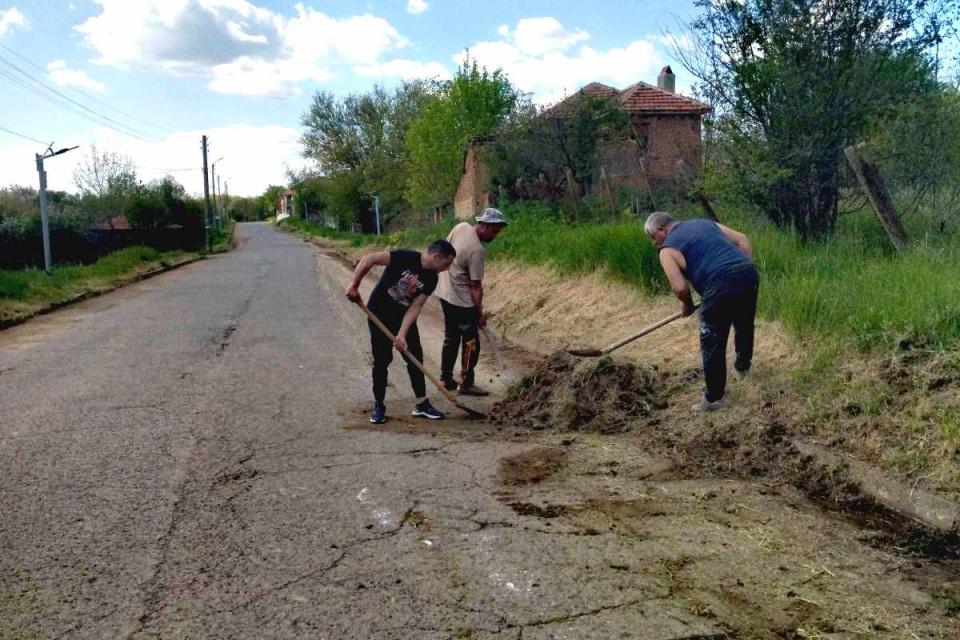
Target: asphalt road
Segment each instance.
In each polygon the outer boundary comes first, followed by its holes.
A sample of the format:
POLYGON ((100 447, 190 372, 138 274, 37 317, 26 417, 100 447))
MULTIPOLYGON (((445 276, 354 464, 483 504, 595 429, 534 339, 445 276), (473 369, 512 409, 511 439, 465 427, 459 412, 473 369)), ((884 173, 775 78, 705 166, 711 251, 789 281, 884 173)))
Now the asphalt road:
MULTIPOLYGON (((341 285, 323 275, 324 256, 315 248, 261 223, 239 225, 242 247, 0 333, 0 638, 481 638, 713 638, 714 630, 668 599, 668 588, 642 573, 610 570, 609 565, 636 559, 638 541, 542 526, 516 513, 497 498, 496 461, 527 448, 524 444, 343 428, 369 400, 366 325, 342 298, 341 285)), ((403 368, 393 365, 394 395, 408 389, 403 368)), ((388 405, 394 414, 407 411, 404 399, 388 405)))

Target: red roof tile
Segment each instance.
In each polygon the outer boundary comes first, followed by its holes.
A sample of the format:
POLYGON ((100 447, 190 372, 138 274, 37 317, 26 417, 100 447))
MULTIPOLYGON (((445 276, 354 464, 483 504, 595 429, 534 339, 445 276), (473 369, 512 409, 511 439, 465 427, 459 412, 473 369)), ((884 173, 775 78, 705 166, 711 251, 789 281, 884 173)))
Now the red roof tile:
POLYGON ((656 114, 704 114, 709 112, 713 109, 704 103, 663 90, 643 82, 638 82, 620 92, 618 98, 624 110, 631 113, 656 114))
MULTIPOLYGON (((600 98, 612 98, 619 101, 623 110, 629 113, 648 114, 704 114, 712 111, 711 107, 698 101, 663 90, 643 82, 638 82, 621 91, 598 82, 593 82, 548 109, 548 113, 565 114, 570 111, 582 95, 588 95, 600 98)), ((664 68, 669 72, 669 67, 664 68)))
POLYGON ((119 215, 107 220, 102 221, 93 227, 94 229, 103 230, 130 230, 131 228, 128 221, 125 216, 119 215))

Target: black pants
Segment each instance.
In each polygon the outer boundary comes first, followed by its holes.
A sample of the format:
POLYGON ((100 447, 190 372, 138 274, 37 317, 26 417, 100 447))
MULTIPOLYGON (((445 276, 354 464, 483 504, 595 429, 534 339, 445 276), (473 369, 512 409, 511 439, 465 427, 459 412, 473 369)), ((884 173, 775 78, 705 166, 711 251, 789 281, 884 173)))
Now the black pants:
POLYGON ((739 371, 748 371, 752 362, 754 343, 754 327, 759 286, 759 276, 755 268, 749 266, 719 275, 710 281, 703 292, 700 315, 700 343, 706 387, 705 397, 707 401, 714 402, 724 397, 726 382, 726 351, 731 325, 734 330, 734 343, 736 355, 734 366, 739 371))
POLYGON ((478 318, 475 307, 464 307, 452 304, 441 299, 445 325, 444 338, 441 356, 441 380, 446 383, 453 381, 453 371, 458 355, 461 356, 461 382, 465 388, 474 384, 474 371, 479 358, 480 348, 478 318))
MULTIPOLYGON (((379 402, 384 402, 388 378, 388 368, 393 359, 394 347, 390 339, 372 321, 368 320, 368 324, 370 332, 373 361, 372 375, 374 399, 379 402)), ((405 352, 403 356, 407 364, 407 369, 416 399, 426 396, 425 377, 421 370, 408 359, 405 352)), ((423 361, 423 352, 417 327, 415 323, 410 329, 406 337, 407 345, 407 351, 421 362, 423 361)), ((387 326, 394 335, 399 331, 403 318, 380 317, 381 321, 387 326)))

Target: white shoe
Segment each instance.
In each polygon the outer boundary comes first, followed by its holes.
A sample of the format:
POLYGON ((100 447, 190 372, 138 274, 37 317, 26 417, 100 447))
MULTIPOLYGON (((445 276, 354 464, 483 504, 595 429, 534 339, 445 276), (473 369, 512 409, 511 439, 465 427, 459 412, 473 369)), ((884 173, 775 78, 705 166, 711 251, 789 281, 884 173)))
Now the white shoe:
POLYGON ((726 404, 725 399, 722 398, 714 402, 710 402, 704 399, 692 406, 693 411, 711 412, 723 408, 726 404))
POLYGON ((744 381, 748 376, 750 370, 742 371, 734 368, 733 373, 734 377, 739 381, 744 381))

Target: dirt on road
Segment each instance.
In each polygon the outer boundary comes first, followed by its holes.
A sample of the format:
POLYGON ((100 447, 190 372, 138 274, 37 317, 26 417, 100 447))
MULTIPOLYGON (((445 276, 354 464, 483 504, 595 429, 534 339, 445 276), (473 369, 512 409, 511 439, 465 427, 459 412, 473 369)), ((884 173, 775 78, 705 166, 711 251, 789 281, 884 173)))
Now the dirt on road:
MULTIPOLYGON (((650 578, 667 589, 669 600, 721 632, 716 638, 960 638, 960 543, 955 532, 933 532, 882 507, 862 493, 843 465, 827 465, 799 451, 792 443, 813 433, 784 388, 755 382, 775 365, 761 360, 752 380, 730 386, 734 409, 717 415, 694 413, 689 409, 702 387, 695 358, 680 327, 673 327, 645 359, 575 360, 558 352, 537 353, 534 344, 543 349, 559 346, 529 326, 514 340, 504 340, 507 365, 521 381, 508 390, 488 349, 481 359, 478 376, 495 392, 491 398, 464 400, 491 415, 487 422, 473 422, 452 410, 443 422, 420 422, 395 413, 386 425, 369 425, 366 405, 358 403, 343 426, 395 433, 428 434, 447 444, 465 441, 523 443, 530 447, 518 455, 504 456, 488 477, 492 493, 517 516, 516 522, 498 524, 553 535, 619 540, 622 551, 609 557, 604 566, 583 567, 588 576, 624 573, 650 578)), ((439 345, 443 331, 440 310, 429 303, 419 324, 425 345, 439 345)), ((396 403, 409 401, 404 373, 397 367, 394 372, 396 403)), ((770 347, 766 357, 792 358, 784 347, 770 347)), ((511 328, 509 302, 500 301, 499 311, 511 328)), ((332 274, 332 262, 324 261, 326 273, 345 282, 347 271, 332 274)))

